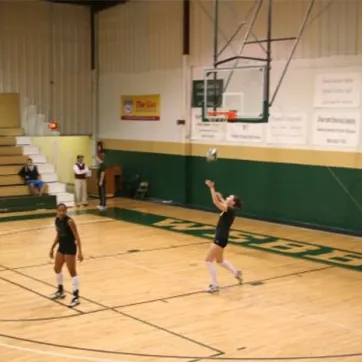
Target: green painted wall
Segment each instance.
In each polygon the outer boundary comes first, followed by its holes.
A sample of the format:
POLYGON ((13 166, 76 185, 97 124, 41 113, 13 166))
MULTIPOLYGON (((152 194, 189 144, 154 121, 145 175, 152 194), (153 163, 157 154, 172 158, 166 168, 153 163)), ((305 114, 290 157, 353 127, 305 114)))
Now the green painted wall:
POLYGON ((137 152, 106 150, 108 163, 122 166, 124 181, 129 180, 131 176, 137 173, 141 175, 142 180, 147 180, 150 184, 150 196, 156 198, 167 200, 172 200, 179 203, 185 203, 186 198, 185 182, 185 176, 186 158, 182 156, 137 152))
MULTIPOLYGON (((143 179, 147 179, 150 183, 150 196, 204 208, 211 208, 212 204, 208 190, 204 184, 204 179, 209 178, 215 180, 218 190, 224 194, 231 193, 239 194, 245 204, 244 215, 270 220, 301 223, 317 225, 329 228, 338 228, 357 231, 362 230, 362 214, 326 167, 234 160, 221 160, 211 163, 206 162, 204 158, 198 157, 186 157, 170 155, 135 152, 108 151, 110 163, 123 165, 126 177, 139 171, 143 179)), ((344 184, 352 195, 362 204, 362 171, 353 169, 334 168, 333 171, 344 184)))

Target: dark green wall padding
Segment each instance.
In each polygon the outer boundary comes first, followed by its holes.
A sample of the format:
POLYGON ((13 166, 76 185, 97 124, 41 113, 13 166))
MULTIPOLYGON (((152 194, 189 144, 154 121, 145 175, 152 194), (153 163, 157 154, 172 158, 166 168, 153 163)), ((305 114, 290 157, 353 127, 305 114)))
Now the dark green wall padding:
POLYGON ((34 196, 27 196, 2 197, 0 197, 0 212, 14 212, 31 211, 41 209, 55 209, 57 204, 57 200, 56 196, 52 195, 34 196))
MULTIPOLYGON (((332 230, 338 229, 357 232, 362 231, 362 213, 334 177, 327 167, 222 159, 211 163, 200 157, 187 157, 152 153, 132 152, 108 150, 107 153, 110 163, 123 166, 126 179, 138 171, 141 175, 142 179, 150 182, 150 197, 166 200, 172 200, 177 203, 198 208, 213 208, 208 190, 204 183, 205 178, 216 180, 217 189, 224 194, 238 194, 245 203, 243 214, 246 216, 280 222, 300 224, 307 224, 332 230)), ((362 171, 357 169, 333 168, 333 172, 347 188, 349 193, 362 205, 362 171)))
POLYGON ((179 203, 184 203, 186 199, 185 190, 185 176, 186 158, 181 156, 139 152, 133 152, 106 150, 107 162, 109 164, 122 166, 123 172, 123 181, 129 180, 132 175, 139 173, 143 180, 147 180, 150 184, 150 196, 156 198, 167 200, 172 200, 179 203))

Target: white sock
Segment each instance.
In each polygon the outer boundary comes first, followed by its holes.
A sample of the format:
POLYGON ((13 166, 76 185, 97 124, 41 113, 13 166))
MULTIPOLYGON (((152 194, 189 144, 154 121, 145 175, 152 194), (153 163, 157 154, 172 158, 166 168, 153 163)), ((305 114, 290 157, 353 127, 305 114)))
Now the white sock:
POLYGON ((208 268, 211 279, 211 284, 217 286, 217 281, 216 270, 215 266, 213 262, 206 262, 207 268, 208 268))
POLYGON ((56 281, 58 286, 61 285, 63 285, 63 276, 62 272, 58 273, 56 275, 56 281))
POLYGON ((235 277, 236 276, 238 272, 238 271, 229 261, 225 260, 223 262, 219 263, 220 266, 226 269, 232 273, 233 273, 235 277))
POLYGON ((79 287, 79 278, 78 276, 74 276, 73 278, 72 276, 72 282, 73 292, 78 291, 79 287))

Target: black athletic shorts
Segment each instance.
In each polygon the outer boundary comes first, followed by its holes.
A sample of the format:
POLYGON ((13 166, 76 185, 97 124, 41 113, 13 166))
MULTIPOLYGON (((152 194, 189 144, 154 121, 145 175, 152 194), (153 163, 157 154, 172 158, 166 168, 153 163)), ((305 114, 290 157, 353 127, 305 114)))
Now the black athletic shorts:
POLYGON ((58 252, 64 255, 76 255, 77 253, 77 246, 75 245, 60 245, 58 249, 58 252))
POLYGON ((228 239, 226 238, 218 238, 214 240, 214 244, 218 245, 219 247, 224 248, 226 247, 228 243, 228 239))

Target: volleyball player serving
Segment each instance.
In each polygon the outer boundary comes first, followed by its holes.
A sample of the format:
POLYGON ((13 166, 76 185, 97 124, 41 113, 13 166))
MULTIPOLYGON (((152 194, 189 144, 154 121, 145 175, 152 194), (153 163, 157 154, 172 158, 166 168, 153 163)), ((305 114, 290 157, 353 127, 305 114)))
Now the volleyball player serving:
POLYGON ((214 204, 221 212, 216 228, 215 237, 213 244, 208 252, 205 260, 211 279, 211 283, 208 288, 207 291, 211 293, 218 291, 219 289, 217 281, 216 268, 214 262, 215 261, 222 267, 226 269, 233 274, 236 279, 242 284, 242 273, 238 270, 228 261, 224 259, 224 250, 228 243, 229 232, 235 218, 235 208, 241 208, 241 201, 237 196, 231 195, 224 199, 221 194, 215 191, 215 182, 206 179, 205 183, 210 189, 212 199, 214 204))

